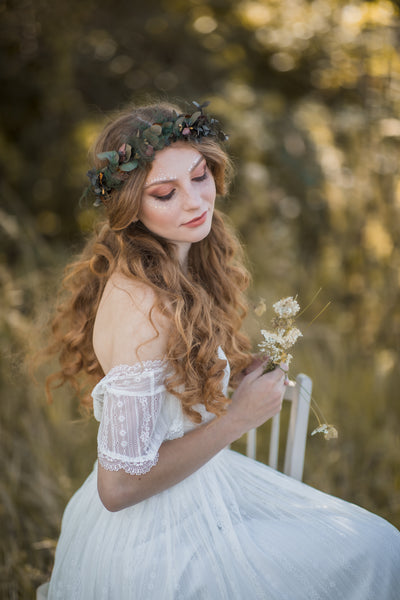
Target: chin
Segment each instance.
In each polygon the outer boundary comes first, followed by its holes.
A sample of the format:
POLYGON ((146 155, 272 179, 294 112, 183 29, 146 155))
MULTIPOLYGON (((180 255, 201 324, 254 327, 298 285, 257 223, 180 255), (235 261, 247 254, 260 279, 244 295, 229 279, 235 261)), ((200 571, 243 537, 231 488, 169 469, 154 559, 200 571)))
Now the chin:
POLYGON ((193 232, 192 236, 188 236, 188 240, 186 241, 189 241, 193 243, 199 242, 206 238, 209 234, 211 230, 211 222, 207 227, 201 228, 200 227, 198 231, 193 232))

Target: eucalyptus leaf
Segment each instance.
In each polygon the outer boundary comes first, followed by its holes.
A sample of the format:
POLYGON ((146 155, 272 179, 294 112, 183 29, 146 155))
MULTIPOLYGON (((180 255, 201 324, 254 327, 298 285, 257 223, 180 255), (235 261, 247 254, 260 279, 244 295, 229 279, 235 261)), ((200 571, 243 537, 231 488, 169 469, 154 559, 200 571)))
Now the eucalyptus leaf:
POLYGON ((201 116, 201 111, 196 111, 191 117, 189 121, 189 125, 193 125, 197 119, 201 116))
POLYGON ((120 170, 124 172, 128 172, 132 171, 137 168, 138 164, 138 160, 134 160, 123 164, 120 166, 120 170))
POLYGON ((185 120, 185 116, 180 116, 175 122, 174 126, 173 131, 175 135, 179 134, 181 130, 181 127, 185 120))
POLYGON ((158 124, 153 124, 149 129, 145 131, 145 136, 149 132, 154 135, 159 136, 162 134, 162 126, 158 124))
POLYGON ((150 130, 147 130, 144 135, 144 137, 152 146, 156 146, 157 145, 159 141, 159 137, 151 132, 150 130))
POLYGON ((107 160, 109 161, 111 165, 116 166, 119 164, 119 155, 117 151, 108 151, 97 154, 97 157, 101 160, 107 160))

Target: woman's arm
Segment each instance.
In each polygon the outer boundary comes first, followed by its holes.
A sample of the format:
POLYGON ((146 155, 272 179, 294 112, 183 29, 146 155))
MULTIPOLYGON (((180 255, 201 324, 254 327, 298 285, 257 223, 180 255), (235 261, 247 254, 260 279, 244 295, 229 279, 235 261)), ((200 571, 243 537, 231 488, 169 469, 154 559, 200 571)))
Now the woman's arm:
POLYGON ((232 397, 232 402, 226 414, 198 427, 177 439, 164 442, 160 447, 158 463, 145 475, 131 475, 122 470, 116 472, 106 470, 99 465, 98 472, 98 491, 104 506, 111 511, 117 511, 137 503, 176 484, 197 470, 221 450, 253 427, 257 427, 280 411, 284 392, 284 372, 279 369, 262 376, 262 367, 260 367, 245 377, 232 397))
MULTIPOLYGON (((104 506, 111 511, 117 511, 137 503, 174 485, 196 471, 221 450, 248 430, 261 424, 280 411, 284 390, 284 373, 279 369, 263 376, 261 366, 244 377, 234 393, 226 414, 194 429, 180 438, 164 442, 160 447, 158 463, 143 475, 131 475, 122 470, 118 471, 105 470, 99 463, 98 472, 98 491, 104 506)), ((122 279, 117 286, 113 280, 107 286, 97 315, 94 333, 94 349, 106 373, 114 365, 121 363, 130 364, 143 360, 162 357, 165 353, 169 325, 155 314, 151 315, 160 335, 154 338, 155 331, 148 318, 149 311, 155 300, 148 291, 129 286, 122 279), (143 353, 138 354, 140 343, 151 340, 142 347, 143 353)))

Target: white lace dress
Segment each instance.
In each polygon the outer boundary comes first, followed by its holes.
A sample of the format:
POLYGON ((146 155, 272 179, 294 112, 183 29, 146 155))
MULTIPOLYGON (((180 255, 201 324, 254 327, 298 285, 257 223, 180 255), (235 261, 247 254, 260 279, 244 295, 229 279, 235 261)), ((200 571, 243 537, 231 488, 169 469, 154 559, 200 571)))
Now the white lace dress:
MULTIPOLYGON (((97 465, 82 486, 71 499, 65 511, 51 581, 38 590, 38 597, 54 600, 400 600, 400 533, 386 521, 356 506, 325 494, 228 449, 224 449, 200 469, 176 485, 138 504, 115 513, 106 510, 99 499, 96 482, 97 465)), ((165 366, 162 361, 151 361, 142 365, 114 367, 93 390, 95 417, 99 420, 98 453, 100 463, 108 470, 122 469, 131 474, 145 473, 157 463, 159 447, 163 441, 179 437, 195 426, 182 415, 179 401, 164 389, 165 366)), ((205 420, 213 417, 199 406, 205 420)), ((224 383, 226 392, 229 376, 227 367, 224 383)))

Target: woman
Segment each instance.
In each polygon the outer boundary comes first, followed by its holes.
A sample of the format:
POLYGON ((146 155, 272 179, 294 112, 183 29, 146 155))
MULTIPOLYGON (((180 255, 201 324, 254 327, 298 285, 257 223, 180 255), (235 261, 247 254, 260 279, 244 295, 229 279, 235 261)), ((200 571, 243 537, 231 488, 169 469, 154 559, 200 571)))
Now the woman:
POLYGON ((280 600, 332 599, 393 600, 400 597, 400 534, 392 525, 360 508, 320 492, 225 448, 248 430, 265 422, 280 410, 286 379, 286 364, 267 374, 250 359, 248 340, 238 331, 246 309, 241 295, 249 280, 240 260, 239 247, 214 205, 216 194, 224 194, 230 163, 221 145, 225 137, 218 124, 199 107, 189 116, 169 105, 161 104, 132 109, 110 122, 95 146, 95 168, 88 172, 97 203, 104 203, 108 220, 94 236, 66 278, 71 293, 54 321, 54 350, 60 352, 61 372, 55 375, 78 386, 78 378, 83 372, 97 382, 92 393, 95 417, 100 421, 98 440, 98 465, 66 507, 49 590, 42 588, 37 596, 53 599, 184 600, 259 599, 280 600), (236 388, 230 400, 226 396, 229 381, 236 388))

